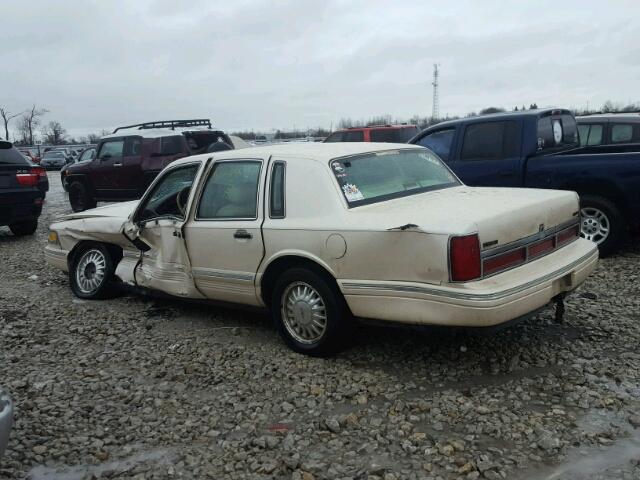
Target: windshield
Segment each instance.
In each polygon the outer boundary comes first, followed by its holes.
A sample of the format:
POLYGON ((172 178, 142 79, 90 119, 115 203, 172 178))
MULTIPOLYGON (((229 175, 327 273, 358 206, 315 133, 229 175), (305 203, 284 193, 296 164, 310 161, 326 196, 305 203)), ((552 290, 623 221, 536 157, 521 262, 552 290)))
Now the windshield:
POLYGON ((420 193, 427 191, 456 186, 461 184, 446 166, 432 153, 425 149, 414 150, 391 150, 332 160, 330 164, 336 178, 350 207, 357 206, 420 193))
POLYGON ((47 152, 44 156, 44 158, 63 158, 64 156, 64 154, 60 152, 47 152))

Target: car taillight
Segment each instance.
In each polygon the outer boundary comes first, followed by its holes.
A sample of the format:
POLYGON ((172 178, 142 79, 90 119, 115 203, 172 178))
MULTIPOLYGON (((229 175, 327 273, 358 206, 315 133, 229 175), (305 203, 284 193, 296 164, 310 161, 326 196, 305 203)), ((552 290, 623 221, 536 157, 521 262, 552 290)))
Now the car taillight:
POLYGON ((528 246, 528 252, 529 258, 533 259, 537 257, 548 253, 552 251, 556 248, 556 242, 555 237, 551 237, 528 246))
POLYGON ((562 231, 557 234, 557 246, 563 245, 579 237, 579 225, 575 225, 562 231))
POLYGON ((473 280, 481 278, 481 265, 479 239, 477 234, 472 235, 452 237, 449 245, 450 271, 451 280, 456 282, 473 280))
POLYGON ((19 184, 23 186, 33 187, 38 185, 40 178, 44 177, 45 179, 47 176, 46 171, 41 167, 34 167, 27 171, 23 171, 16 173, 16 178, 19 184))
POLYGON ((483 274, 486 276, 500 272, 526 262, 527 256, 525 246, 516 250, 511 251, 488 258, 483 263, 483 274))

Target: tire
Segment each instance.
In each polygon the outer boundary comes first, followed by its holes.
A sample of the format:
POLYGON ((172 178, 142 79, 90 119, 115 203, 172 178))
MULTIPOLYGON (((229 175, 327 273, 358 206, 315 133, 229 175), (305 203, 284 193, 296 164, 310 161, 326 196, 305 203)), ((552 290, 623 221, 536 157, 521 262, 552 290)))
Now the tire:
POLYGON ((113 282, 113 277, 116 265, 113 257, 109 250, 102 244, 95 243, 87 245, 74 254, 69 270, 69 280, 71 289, 76 296, 83 299, 104 299, 114 297, 118 290, 116 286, 113 282))
POLYGON ((37 229, 38 223, 38 219, 33 219, 31 220, 23 221, 14 223, 9 225, 10 230, 14 235, 19 237, 34 234, 37 229))
POLYGON ((602 197, 589 195, 585 195, 580 197, 581 211, 581 236, 593 241, 597 244, 602 257, 608 256, 618 251, 625 237, 626 231, 624 218, 614 203, 602 197))
POLYGON ((306 355, 323 357, 333 355, 346 346, 351 340, 355 323, 342 295, 333 281, 320 272, 304 267, 295 267, 284 272, 277 278, 273 291, 271 306, 272 315, 276 328, 286 343, 292 350, 306 355), (284 306, 289 301, 293 303, 288 318, 284 306), (324 318, 313 319, 313 315, 324 315, 324 318), (293 302, 296 296, 300 297, 299 301, 293 302), (319 306, 323 304, 324 310, 319 306))
POLYGON ((95 199, 91 197, 87 187, 82 181, 74 181, 68 186, 69 199, 73 212, 81 212, 96 207, 97 203, 95 199))

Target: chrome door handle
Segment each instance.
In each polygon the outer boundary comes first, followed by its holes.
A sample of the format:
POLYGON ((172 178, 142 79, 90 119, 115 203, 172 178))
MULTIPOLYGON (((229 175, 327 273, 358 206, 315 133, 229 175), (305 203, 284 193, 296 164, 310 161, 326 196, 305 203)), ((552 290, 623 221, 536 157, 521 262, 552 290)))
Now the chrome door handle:
POLYGON ((114 163, 113 166, 116 167, 120 167, 124 164, 120 163, 114 163))
POLYGON ((252 234, 243 229, 239 229, 234 232, 234 238, 239 239, 250 239, 252 238, 252 234))

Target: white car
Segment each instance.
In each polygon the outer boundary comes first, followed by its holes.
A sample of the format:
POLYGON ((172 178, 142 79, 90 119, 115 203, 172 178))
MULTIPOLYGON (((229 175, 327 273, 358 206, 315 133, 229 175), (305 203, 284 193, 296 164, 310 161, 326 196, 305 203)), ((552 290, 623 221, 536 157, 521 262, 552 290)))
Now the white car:
POLYGON ((464 326, 492 326, 527 315, 581 284, 595 267, 599 256, 595 244, 578 237, 579 207, 577 194, 565 191, 465 187, 431 150, 411 145, 395 146, 379 143, 303 143, 250 148, 189 157, 176 161, 162 171, 140 201, 115 204, 70 215, 52 225, 45 257, 50 264, 69 272, 70 287, 77 296, 90 299, 108 296, 118 282, 148 288, 180 297, 213 300, 269 308, 286 343, 296 351, 318 355, 334 353, 350 336, 354 317, 413 324, 464 326))

